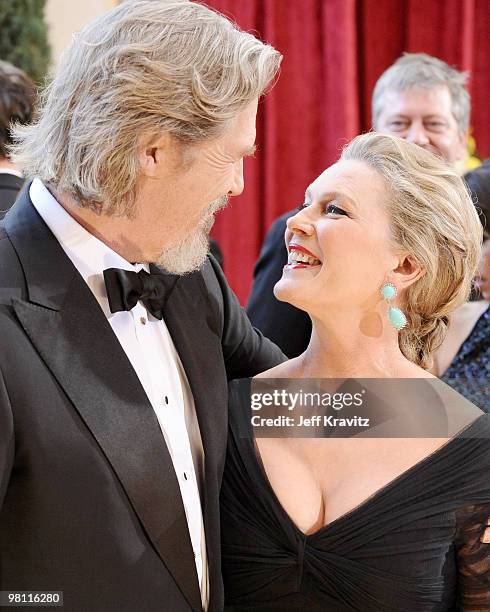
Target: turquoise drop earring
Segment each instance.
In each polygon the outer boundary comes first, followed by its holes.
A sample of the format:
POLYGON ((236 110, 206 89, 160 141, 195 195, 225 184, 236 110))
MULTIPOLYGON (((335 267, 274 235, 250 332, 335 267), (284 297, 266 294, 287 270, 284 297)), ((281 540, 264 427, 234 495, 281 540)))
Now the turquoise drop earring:
POLYGON ((381 290, 381 294, 388 304, 388 317, 390 322, 398 331, 402 329, 406 326, 407 322, 405 314, 398 308, 391 305, 391 300, 395 298, 397 294, 397 290, 395 286, 391 282, 387 282, 382 286, 381 290))

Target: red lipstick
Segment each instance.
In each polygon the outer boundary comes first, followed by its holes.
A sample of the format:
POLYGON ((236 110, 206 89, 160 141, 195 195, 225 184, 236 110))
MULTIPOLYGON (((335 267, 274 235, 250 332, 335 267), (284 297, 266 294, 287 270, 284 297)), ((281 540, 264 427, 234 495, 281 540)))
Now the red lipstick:
POLYGON ((290 243, 288 247, 288 251, 290 252, 294 250, 302 252, 316 259, 320 260, 317 255, 316 255, 304 247, 300 245, 294 243, 290 243))

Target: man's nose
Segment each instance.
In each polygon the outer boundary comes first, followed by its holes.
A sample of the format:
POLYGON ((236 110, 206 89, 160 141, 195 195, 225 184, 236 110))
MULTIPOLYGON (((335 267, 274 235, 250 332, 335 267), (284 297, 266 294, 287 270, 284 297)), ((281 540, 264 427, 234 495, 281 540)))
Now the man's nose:
POLYGON ((406 140, 412 143, 416 144, 420 146, 426 146, 430 143, 430 139, 422 122, 417 122, 412 123, 408 132, 406 136, 406 140))
POLYGON ((233 180, 232 185, 228 194, 232 196, 238 196, 243 192, 244 188, 243 162, 243 161, 241 160, 235 164, 233 176, 233 180))

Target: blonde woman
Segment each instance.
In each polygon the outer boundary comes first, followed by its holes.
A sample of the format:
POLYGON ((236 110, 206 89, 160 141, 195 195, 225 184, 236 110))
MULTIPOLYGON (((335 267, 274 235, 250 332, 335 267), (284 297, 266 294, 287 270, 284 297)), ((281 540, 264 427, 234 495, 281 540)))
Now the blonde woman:
POLYGON ((339 437, 260 437, 252 428, 250 402, 232 384, 230 398, 230 439, 221 498, 223 563, 226 603, 228 610, 425 612, 490 609, 490 480, 489 424, 486 415, 429 374, 432 353, 445 336, 449 313, 467 299, 479 257, 482 235, 480 222, 462 181, 444 162, 418 147, 391 136, 370 134, 356 138, 344 151, 340 161, 321 174, 307 189, 305 203, 288 222, 286 241, 290 257, 275 291, 277 297, 307 311, 312 321, 312 338, 304 354, 263 373, 255 382, 266 384, 278 379, 327 379, 331 382, 364 379, 388 383, 388 410, 402 405, 408 423, 411 411, 424 417, 444 409, 449 426, 410 437, 339 437))

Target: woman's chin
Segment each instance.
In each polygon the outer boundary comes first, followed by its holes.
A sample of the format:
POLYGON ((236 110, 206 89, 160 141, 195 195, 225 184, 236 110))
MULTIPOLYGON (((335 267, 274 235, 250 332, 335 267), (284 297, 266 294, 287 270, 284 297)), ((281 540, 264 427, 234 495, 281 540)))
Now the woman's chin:
POLYGON ((323 266, 321 265, 288 264, 284 266, 282 276, 276 284, 274 288, 274 294, 276 298, 282 301, 289 301, 290 296, 299 295, 303 295, 307 284, 319 274, 323 266))
POLYGON ((273 293, 277 300, 288 303, 299 308, 304 309, 299 303, 301 302, 300 298, 303 293, 303 298, 305 293, 301 291, 301 283, 298 283, 289 278, 285 278, 284 276, 278 281, 274 287, 273 293))

